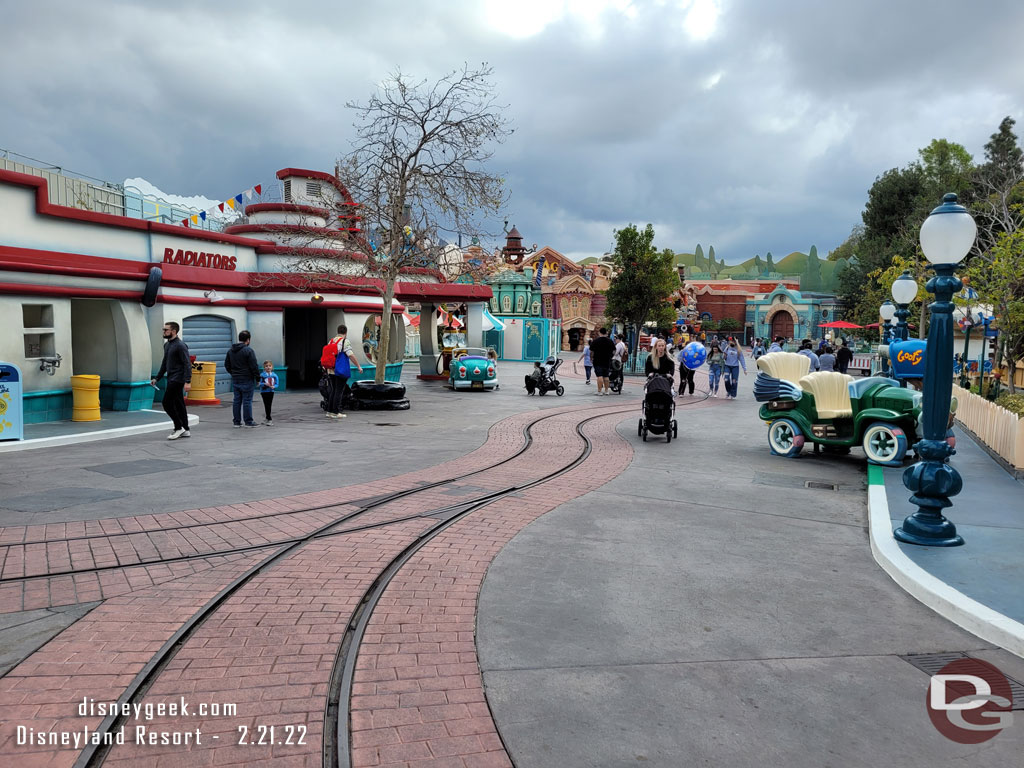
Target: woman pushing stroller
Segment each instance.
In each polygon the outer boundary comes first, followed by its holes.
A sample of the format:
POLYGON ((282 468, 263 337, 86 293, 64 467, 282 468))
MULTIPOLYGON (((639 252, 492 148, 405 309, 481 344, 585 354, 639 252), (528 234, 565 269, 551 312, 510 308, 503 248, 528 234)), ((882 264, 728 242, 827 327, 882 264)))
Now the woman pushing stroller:
POLYGON ((667 342, 663 339, 658 339, 655 343, 651 353, 647 358, 645 362, 645 374, 648 378, 653 374, 665 376, 671 381, 673 379, 675 371, 675 363, 669 355, 667 349, 667 342))
POLYGON ((669 357, 665 340, 659 338, 645 364, 645 372, 648 376, 642 408, 644 414, 638 423, 638 434, 645 442, 649 433, 657 435, 664 434, 668 443, 678 434, 678 427, 674 415, 675 409, 673 379, 675 366, 673 360, 669 357))

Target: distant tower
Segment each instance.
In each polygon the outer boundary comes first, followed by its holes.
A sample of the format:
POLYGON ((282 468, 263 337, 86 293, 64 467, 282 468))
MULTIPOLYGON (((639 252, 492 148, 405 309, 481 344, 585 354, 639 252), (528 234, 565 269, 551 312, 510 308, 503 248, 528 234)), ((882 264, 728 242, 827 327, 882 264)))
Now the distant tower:
POLYGON ((516 267, 520 265, 528 252, 522 245, 522 236, 513 224, 512 230, 506 232, 507 236, 506 244, 502 250, 502 257, 505 262, 511 266, 516 267))

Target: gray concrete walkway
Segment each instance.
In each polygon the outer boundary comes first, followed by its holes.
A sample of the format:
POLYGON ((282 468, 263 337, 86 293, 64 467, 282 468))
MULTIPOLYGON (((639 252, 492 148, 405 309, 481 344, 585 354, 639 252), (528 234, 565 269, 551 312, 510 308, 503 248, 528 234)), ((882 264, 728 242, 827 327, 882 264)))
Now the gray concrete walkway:
POLYGON ((740 399, 680 415, 679 441, 642 443, 636 436, 636 419, 625 419, 618 431, 635 446, 633 465, 609 484, 546 515, 513 539, 492 564, 480 596, 477 639, 486 690, 498 727, 517 768, 620 766, 890 766, 1017 765, 1024 749, 1022 721, 980 747, 960 746, 937 733, 924 708, 929 677, 900 657, 909 654, 964 651, 997 664, 1008 675, 1024 676, 1024 661, 949 623, 906 593, 873 561, 866 531, 865 476, 863 455, 785 459, 771 456, 749 392, 749 376, 740 399))

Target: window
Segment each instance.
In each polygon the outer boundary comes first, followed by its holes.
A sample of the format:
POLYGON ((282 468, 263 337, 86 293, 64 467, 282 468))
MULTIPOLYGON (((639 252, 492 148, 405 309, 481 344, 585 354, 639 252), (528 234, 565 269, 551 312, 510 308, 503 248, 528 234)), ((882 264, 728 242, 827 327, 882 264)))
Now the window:
POLYGON ((525 294, 518 294, 516 301, 516 313, 524 313, 526 308, 526 298, 525 294))
POLYGON ((501 298, 503 312, 507 313, 511 312, 512 308, 512 301, 511 296, 506 294, 501 298))
POLYGON ((571 307, 574 315, 578 313, 579 309, 579 298, 574 295, 571 299, 571 307))
POLYGON ((829 315, 829 310, 827 309, 822 309, 821 312, 821 316, 823 319, 827 319, 829 315))
POLYGON ((54 319, 53 304, 23 304, 24 356, 28 358, 55 357, 55 336, 53 332, 54 319))
POLYGON ((498 312, 498 301, 496 296, 492 296, 489 302, 491 312, 498 312))
POLYGON ((541 305, 539 301, 534 301, 532 305, 532 314, 535 316, 539 316, 541 311, 541 305))
POLYGON ((284 182, 284 198, 285 202, 292 202, 293 198, 292 196, 291 183, 291 179, 286 179, 284 182))
POLYGON ((321 194, 321 186, 319 182, 306 181, 306 193, 307 197, 318 198, 321 194))

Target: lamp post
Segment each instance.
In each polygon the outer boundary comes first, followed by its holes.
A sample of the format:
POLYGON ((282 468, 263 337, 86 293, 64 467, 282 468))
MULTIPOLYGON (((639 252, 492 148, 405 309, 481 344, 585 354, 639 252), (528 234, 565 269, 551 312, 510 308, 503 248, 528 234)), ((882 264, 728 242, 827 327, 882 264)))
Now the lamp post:
MULTIPOLYGON (((883 321, 883 328, 882 345, 888 345, 891 339, 892 327, 891 322, 895 314, 896 309, 891 301, 887 300, 879 307, 879 313, 883 321)), ((889 364, 887 352, 885 355, 881 355, 881 372, 886 375, 889 370, 889 364)))
POLYGON ((909 315, 909 306, 916 298, 918 291, 918 283, 906 269, 892 284, 891 293, 896 305, 895 317, 897 318, 897 340, 906 341, 909 337, 907 319, 909 315))
POLYGON ((959 380, 959 385, 965 389, 970 390, 970 381, 968 367, 968 360, 970 335, 974 322, 970 306, 969 304, 963 308, 963 314, 962 329, 964 333, 964 345, 961 360, 961 368, 959 380))
POLYGON ((910 500, 919 509, 904 519, 902 526, 894 531, 895 538, 901 542, 926 546, 958 546, 965 542, 942 511, 952 505, 950 498, 962 491, 963 481, 956 469, 946 461, 955 451, 946 441, 952 388, 953 331, 952 327, 953 293, 962 287, 961 281, 953 273, 956 266, 969 252, 977 233, 977 226, 964 207, 959 205, 955 194, 946 194, 942 204, 934 209, 920 229, 921 249, 937 274, 927 282, 927 290, 935 294, 935 300, 929 307, 931 315, 926 349, 922 417, 923 437, 914 447, 919 460, 904 471, 903 480, 905 487, 913 493, 910 500))

